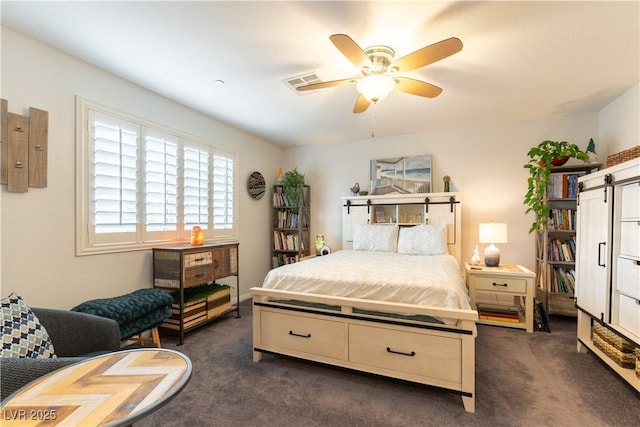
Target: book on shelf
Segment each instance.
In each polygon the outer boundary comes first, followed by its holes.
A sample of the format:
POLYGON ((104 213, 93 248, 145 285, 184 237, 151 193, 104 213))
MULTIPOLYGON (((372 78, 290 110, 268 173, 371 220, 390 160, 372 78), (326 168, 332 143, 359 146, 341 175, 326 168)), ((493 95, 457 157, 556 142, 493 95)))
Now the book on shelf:
POLYGON ((550 240, 548 248, 548 261, 565 262, 575 262, 575 254, 576 250, 575 237, 570 237, 563 241, 558 239, 554 239, 550 240))
POLYGON ((549 185, 547 188, 547 198, 552 199, 575 198, 577 195, 577 183, 578 177, 585 174, 584 172, 562 173, 553 173, 552 171, 549 181, 549 185))
POLYGON ((554 267, 551 272, 551 292, 557 292, 571 294, 575 293, 575 272, 573 268, 568 269, 556 267, 554 267))
POLYGON ((288 250, 295 251, 299 250, 302 246, 299 236, 297 234, 289 233, 285 233, 281 231, 274 230, 274 249, 288 251, 288 250))
POLYGON ((514 307, 502 306, 479 305, 477 309, 480 319, 488 320, 505 321, 511 322, 518 323, 520 318, 518 309, 514 307))
POLYGON ((575 227, 576 209, 550 209, 549 212, 548 231, 575 231, 575 227))
POLYGON ((517 318, 510 318, 487 315, 485 315, 479 314, 479 319, 492 321, 499 322, 516 323, 520 323, 520 320, 517 318))

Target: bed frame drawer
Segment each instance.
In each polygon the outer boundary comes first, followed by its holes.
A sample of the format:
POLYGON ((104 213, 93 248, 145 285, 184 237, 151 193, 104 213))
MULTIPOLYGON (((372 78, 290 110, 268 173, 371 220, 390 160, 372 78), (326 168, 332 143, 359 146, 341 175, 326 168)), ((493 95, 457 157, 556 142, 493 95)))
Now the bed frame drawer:
POLYGON ((345 359, 345 322, 315 318, 311 316, 286 314, 269 311, 263 311, 260 318, 261 336, 261 346, 265 349, 291 350, 343 360, 345 359))
POLYGON ((476 291, 494 291, 498 289, 502 292, 510 292, 523 294, 526 293, 526 279, 522 279, 510 277, 501 277, 497 276, 493 277, 490 276, 486 277, 478 277, 474 278, 476 291))
POLYGON ((454 383, 460 383, 462 375, 459 366, 458 358, 461 351, 461 341, 454 338, 434 336, 399 330, 375 328, 367 326, 351 324, 349 328, 349 360, 354 362, 414 375, 436 379, 454 383))

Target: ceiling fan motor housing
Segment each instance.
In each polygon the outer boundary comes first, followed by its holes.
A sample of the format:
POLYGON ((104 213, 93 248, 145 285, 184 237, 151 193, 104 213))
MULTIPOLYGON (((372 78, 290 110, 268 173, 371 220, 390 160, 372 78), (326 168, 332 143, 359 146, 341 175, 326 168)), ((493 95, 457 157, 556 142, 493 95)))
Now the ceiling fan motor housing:
POLYGON ((372 74, 381 74, 387 71, 388 67, 391 63, 395 55, 395 51, 390 47, 381 45, 377 45, 366 48, 364 51, 369 58, 372 64, 372 67, 366 66, 362 67, 362 73, 366 76, 372 74))

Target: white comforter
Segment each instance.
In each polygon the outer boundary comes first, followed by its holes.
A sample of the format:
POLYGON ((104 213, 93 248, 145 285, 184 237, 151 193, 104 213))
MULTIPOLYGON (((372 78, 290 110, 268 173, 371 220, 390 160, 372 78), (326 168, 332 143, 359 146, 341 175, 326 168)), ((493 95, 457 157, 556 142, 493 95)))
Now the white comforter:
POLYGON ((264 280, 263 287, 275 289, 354 298, 463 309, 471 309, 468 294, 460 268, 455 258, 450 255, 405 255, 392 252, 381 252, 342 250, 326 256, 320 256, 301 262, 282 266, 270 271, 264 280))

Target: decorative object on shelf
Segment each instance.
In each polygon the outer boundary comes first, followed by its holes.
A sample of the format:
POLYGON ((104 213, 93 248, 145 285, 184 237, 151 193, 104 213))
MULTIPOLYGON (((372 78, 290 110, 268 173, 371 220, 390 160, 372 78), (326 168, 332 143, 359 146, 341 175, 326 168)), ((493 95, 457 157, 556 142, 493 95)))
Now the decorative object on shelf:
POLYGON ((485 265, 494 267, 499 265, 500 257, 500 250, 493 244, 498 243, 507 243, 507 223, 497 223, 493 222, 491 223, 483 223, 479 224, 479 243, 489 243, 489 246, 485 250, 484 257, 485 255, 485 265))
POLYGON ((586 152, 588 157, 587 161, 590 163, 598 163, 597 154, 595 150, 595 143, 593 139, 594 138, 590 138, 588 145, 585 151, 586 152))
POLYGON ((475 245, 472 256, 470 262, 470 264, 474 265, 478 265, 481 263, 481 259, 479 254, 478 245, 475 245))
POLYGON ((395 193, 426 193, 431 192, 431 155, 416 156, 371 160, 370 164, 371 194, 375 195, 395 193))
POLYGON ((450 177, 447 175, 446 174, 443 178, 444 186, 444 192, 449 192, 450 190, 450 177))
POLYGON ((358 182, 356 182, 353 187, 350 188, 350 190, 352 193, 352 195, 358 195, 358 194, 360 191, 360 186, 358 182))
POLYGON ((323 256, 328 255, 331 253, 331 249, 327 244, 323 245, 320 251, 320 255, 323 256))
POLYGON ((282 184, 283 176, 283 172, 282 168, 279 168, 278 171, 276 182, 277 186, 278 185, 282 184))
POLYGON ((364 190, 365 191, 361 191, 358 193, 360 196, 364 196, 368 195, 368 191, 364 190))
POLYGON ((202 228, 199 226, 193 226, 192 229, 190 237, 190 245, 193 246, 198 246, 203 245, 204 240, 204 236, 202 228))
POLYGON ((534 212, 535 218, 529 230, 530 234, 534 231, 543 232, 549 213, 549 208, 544 202, 544 198, 546 194, 552 168, 555 167, 553 159, 573 158, 585 161, 588 157, 586 152, 581 151, 577 145, 569 143, 565 141, 557 141, 545 140, 529 150, 528 155, 529 161, 523 166, 529 170, 528 189, 524 197, 524 203, 527 207, 525 213, 534 212))
POLYGON ((282 182, 283 190, 284 194, 288 201, 290 206, 299 206, 301 199, 303 191, 304 179, 304 175, 298 172, 296 167, 292 170, 288 171, 284 173, 282 182))
POLYGON ((315 243, 316 251, 316 255, 320 255, 323 247, 325 245, 324 240, 324 236, 323 234, 319 234, 317 235, 316 236, 315 243))
POLYGON ((263 197, 265 193, 266 185, 265 180, 263 176, 260 172, 254 171, 249 177, 247 186, 250 197, 255 200, 259 200, 263 197))

